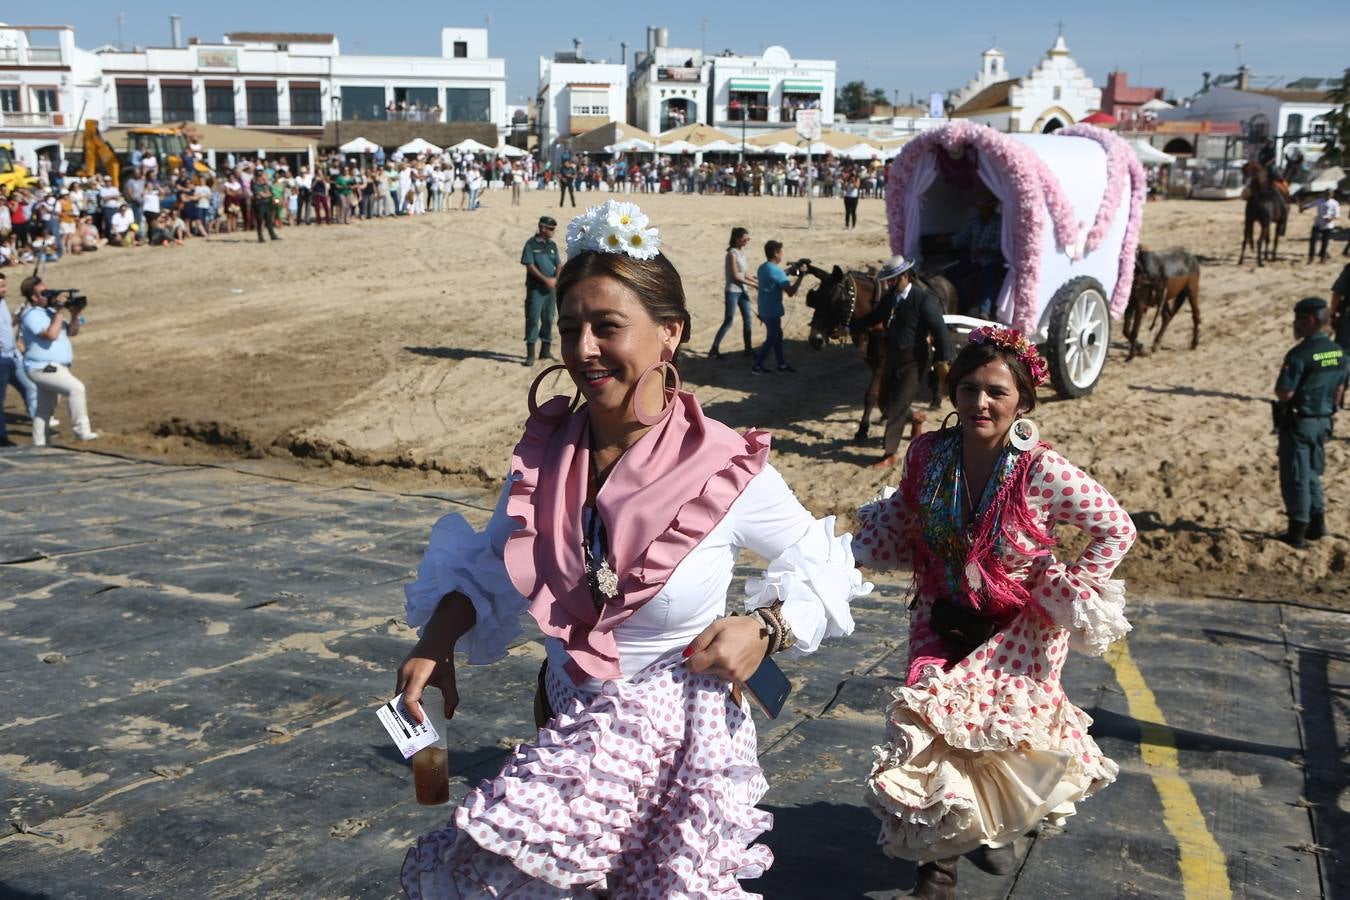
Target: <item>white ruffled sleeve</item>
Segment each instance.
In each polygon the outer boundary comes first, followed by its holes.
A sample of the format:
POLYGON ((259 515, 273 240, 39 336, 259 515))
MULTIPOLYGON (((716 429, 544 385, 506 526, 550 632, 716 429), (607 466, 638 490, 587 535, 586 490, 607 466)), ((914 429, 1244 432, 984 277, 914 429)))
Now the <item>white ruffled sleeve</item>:
POLYGON ((815 651, 823 639, 851 635, 854 625, 849 606, 854 598, 871 593, 872 584, 864 582, 854 563, 851 534, 834 535, 834 516, 816 520, 805 510, 775 468, 768 466, 751 482, 729 512, 737 543, 772 561, 762 575, 746 579, 746 608, 750 610, 782 602, 782 614, 798 640, 788 656, 799 656, 815 651))
POLYGON ((508 575, 503 558, 503 550, 507 537, 518 525, 504 513, 510 486, 509 481, 489 522, 483 531, 476 531, 460 514, 446 514, 433 525, 428 547, 418 568, 417 580, 404 587, 407 623, 421 632, 445 595, 457 591, 463 593, 474 605, 476 624, 458 642, 455 649, 467 653, 469 664, 483 664, 493 662, 505 656, 510 643, 522 632, 520 617, 527 609, 527 601, 515 588, 508 575))

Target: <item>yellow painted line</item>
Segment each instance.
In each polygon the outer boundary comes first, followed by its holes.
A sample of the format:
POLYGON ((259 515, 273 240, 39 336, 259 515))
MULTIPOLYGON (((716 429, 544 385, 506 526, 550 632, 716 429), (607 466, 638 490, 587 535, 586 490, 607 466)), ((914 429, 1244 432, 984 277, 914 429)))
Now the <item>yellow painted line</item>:
POLYGON ((1173 731, 1167 724, 1153 694, 1131 656, 1125 639, 1114 645, 1107 658, 1125 695, 1130 713, 1141 726, 1140 752, 1163 804, 1164 823, 1179 845, 1183 889, 1185 900, 1231 900, 1232 894, 1227 874, 1225 857, 1207 827, 1206 820, 1192 791, 1180 773, 1179 758, 1173 731))

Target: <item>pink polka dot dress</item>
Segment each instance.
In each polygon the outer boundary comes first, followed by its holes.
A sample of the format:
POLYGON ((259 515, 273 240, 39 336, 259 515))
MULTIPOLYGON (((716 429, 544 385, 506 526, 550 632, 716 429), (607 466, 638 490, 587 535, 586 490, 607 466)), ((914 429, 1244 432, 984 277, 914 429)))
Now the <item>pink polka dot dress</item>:
MULTIPOLYGON (((983 844, 1000 845, 1033 828, 1042 818, 1060 819, 1074 812, 1074 804, 1115 780, 1118 769, 1088 734, 1091 718, 1067 700, 1059 680, 1068 647, 1097 656, 1131 629, 1123 614, 1123 583, 1109 578, 1136 538, 1130 517, 1101 485, 1050 449, 1031 464, 1026 491, 1027 506, 1042 529, 1065 522, 1087 533, 1089 544, 1070 564, 1035 554, 1032 538, 1001 539, 996 550, 1005 569, 1032 596, 1005 628, 948 667, 930 662, 942 652, 942 640, 929 625, 934 598, 919 591, 911 615, 908 683, 892 692, 885 743, 874 748, 875 760, 866 785, 866 801, 882 820, 879 843, 888 855, 924 862, 963 854, 983 844)), ((915 542, 922 539, 918 514, 898 490, 863 508, 861 529, 852 546, 860 566, 887 569, 910 564, 915 542)))

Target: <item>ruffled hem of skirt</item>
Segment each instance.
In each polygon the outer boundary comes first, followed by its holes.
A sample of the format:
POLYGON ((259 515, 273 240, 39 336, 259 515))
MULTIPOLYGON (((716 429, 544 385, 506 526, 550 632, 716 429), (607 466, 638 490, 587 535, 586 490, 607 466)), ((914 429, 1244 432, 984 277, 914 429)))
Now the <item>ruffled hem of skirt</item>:
POLYGON ((738 756, 729 731, 752 726, 743 711, 728 703, 726 686, 712 676, 695 676, 676 664, 663 675, 680 694, 634 696, 648 689, 630 682, 607 682, 599 695, 584 704, 577 699, 540 732, 537 743, 518 747, 498 775, 469 793, 448 828, 423 837, 409 853, 403 872, 405 890, 446 866, 471 885, 490 869, 498 891, 512 886, 521 873, 562 890, 558 897, 572 897, 571 890, 608 885, 620 897, 750 898, 737 881, 760 877, 773 861, 769 848, 750 844, 772 825, 772 816, 753 807, 768 787, 752 752, 738 756), (714 733, 684 734, 697 710, 714 733), (510 862, 504 867, 474 862, 475 849, 510 862))

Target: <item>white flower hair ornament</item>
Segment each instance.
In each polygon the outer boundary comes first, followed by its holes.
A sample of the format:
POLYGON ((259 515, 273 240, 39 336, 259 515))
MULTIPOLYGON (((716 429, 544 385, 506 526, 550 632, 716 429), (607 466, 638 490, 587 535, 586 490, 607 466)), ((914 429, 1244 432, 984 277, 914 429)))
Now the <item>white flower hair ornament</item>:
POLYGON ((601 205, 589 208, 583 214, 572 219, 567 228, 567 250, 569 258, 586 251, 610 253, 622 253, 640 260, 652 259, 659 254, 660 240, 658 229, 649 226, 648 218, 635 203, 610 200, 601 205))

